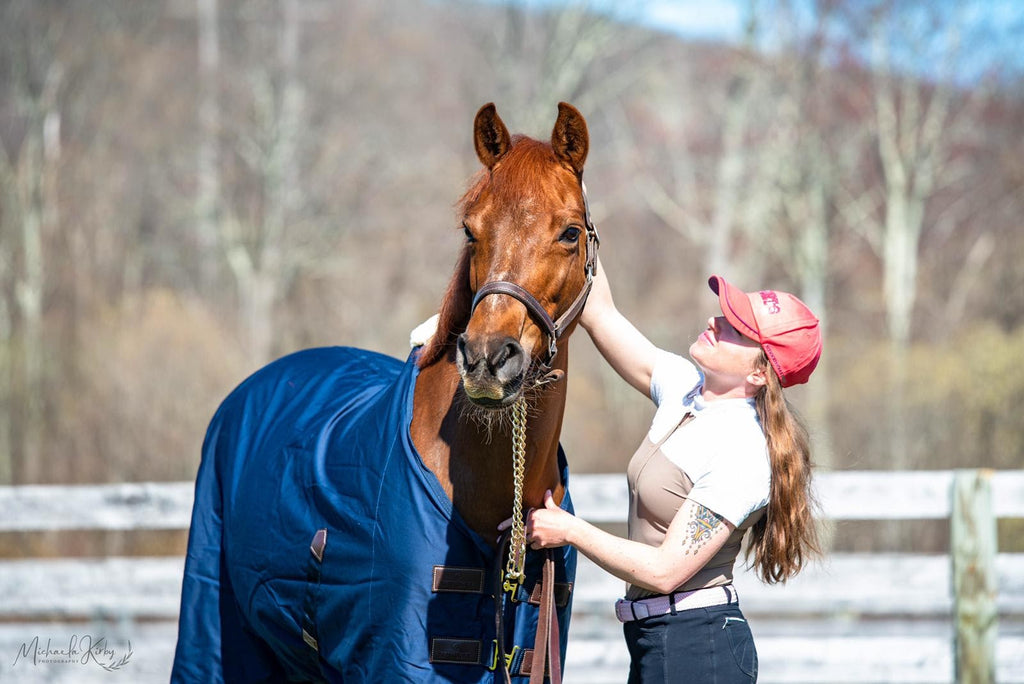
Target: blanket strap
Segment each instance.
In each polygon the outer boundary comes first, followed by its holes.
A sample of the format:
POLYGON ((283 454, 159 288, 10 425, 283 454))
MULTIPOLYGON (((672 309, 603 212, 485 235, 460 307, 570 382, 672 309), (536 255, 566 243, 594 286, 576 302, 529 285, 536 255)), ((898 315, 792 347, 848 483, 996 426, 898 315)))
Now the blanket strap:
POLYGON ((327 538, 327 528, 321 528, 315 533, 310 545, 310 556, 307 562, 306 572, 307 590, 303 606, 302 627, 302 639, 311 650, 307 654, 310 664, 319 668, 317 657, 319 653, 318 637, 316 626, 316 608, 319 597, 318 592, 321 580, 321 570, 327 538))
MULTIPOLYGON (((505 653, 504 611, 506 603, 506 593, 503 589, 502 561, 512 535, 507 529, 500 539, 495 559, 492 593, 495 603, 495 638, 489 663, 481 661, 484 645, 479 640, 458 638, 432 638, 430 661, 463 664, 486 664, 492 670, 500 670, 505 684, 511 684, 512 676, 528 676, 531 684, 543 684, 546 674, 550 679, 550 684, 561 684, 561 645, 557 609, 567 604, 573 588, 571 583, 555 583, 555 549, 546 549, 541 578, 528 594, 521 585, 516 585, 514 593, 530 603, 539 606, 538 621, 533 649, 525 649, 515 645, 511 653, 505 653)), ((436 592, 483 593, 484 573, 482 569, 453 566, 434 566, 432 591, 436 592)))

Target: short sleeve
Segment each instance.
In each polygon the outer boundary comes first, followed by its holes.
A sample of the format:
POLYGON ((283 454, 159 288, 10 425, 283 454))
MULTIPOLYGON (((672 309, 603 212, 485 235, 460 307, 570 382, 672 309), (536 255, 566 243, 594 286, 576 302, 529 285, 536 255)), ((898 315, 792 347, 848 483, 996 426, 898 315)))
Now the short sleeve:
POLYGON ((766 445, 762 437, 757 440, 755 435, 747 435, 745 439, 728 440, 715 454, 707 470, 695 481, 688 498, 704 506, 737 527, 752 513, 768 503, 771 474, 766 445))
POLYGON ((682 356, 660 349, 652 373, 650 389, 651 398, 658 407, 668 403, 681 403, 688 394, 703 381, 700 372, 692 362, 682 356))

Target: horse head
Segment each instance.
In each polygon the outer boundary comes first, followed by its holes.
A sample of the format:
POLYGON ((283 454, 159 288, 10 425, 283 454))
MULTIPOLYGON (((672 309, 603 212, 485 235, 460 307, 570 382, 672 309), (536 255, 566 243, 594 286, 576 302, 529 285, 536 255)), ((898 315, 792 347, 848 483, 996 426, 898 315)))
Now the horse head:
POLYGON ((529 387, 560 378, 562 370, 552 368, 560 338, 573 328, 585 301, 596 260, 597 234, 590 220, 581 178, 590 143, 586 123, 575 107, 561 102, 549 144, 519 135, 511 136, 492 103, 481 107, 474 120, 474 142, 477 155, 484 167, 459 204, 465 240, 461 270, 462 286, 472 297, 461 312, 464 323, 441 319, 455 342, 455 360, 467 399, 483 408, 500 409, 510 405, 529 387))

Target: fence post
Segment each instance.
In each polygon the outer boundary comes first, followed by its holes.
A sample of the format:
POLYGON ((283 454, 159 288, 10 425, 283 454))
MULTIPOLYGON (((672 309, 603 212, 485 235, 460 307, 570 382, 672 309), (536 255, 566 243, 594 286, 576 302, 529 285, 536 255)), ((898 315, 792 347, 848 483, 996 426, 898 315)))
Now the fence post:
POLYGON ((951 538, 952 575, 955 618, 955 653, 956 681, 965 684, 991 684, 995 682, 997 627, 996 597, 997 593, 996 559, 997 547, 997 526, 992 510, 991 483, 992 470, 957 470, 954 477, 952 497, 951 538))

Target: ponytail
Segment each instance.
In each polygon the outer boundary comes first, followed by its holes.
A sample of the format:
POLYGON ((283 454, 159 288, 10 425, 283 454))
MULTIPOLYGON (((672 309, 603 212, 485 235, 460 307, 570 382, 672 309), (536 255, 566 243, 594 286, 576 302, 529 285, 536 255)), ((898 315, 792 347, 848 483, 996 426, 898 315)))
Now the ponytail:
POLYGON ((786 401, 778 377, 762 351, 757 367, 763 369, 768 380, 755 397, 755 405, 766 439, 771 471, 769 502, 764 516, 754 525, 746 552, 748 562, 753 556, 753 566, 761 579, 768 584, 783 582, 796 575, 810 559, 822 554, 813 515, 816 505, 811 488, 812 468, 808 432, 786 401))

